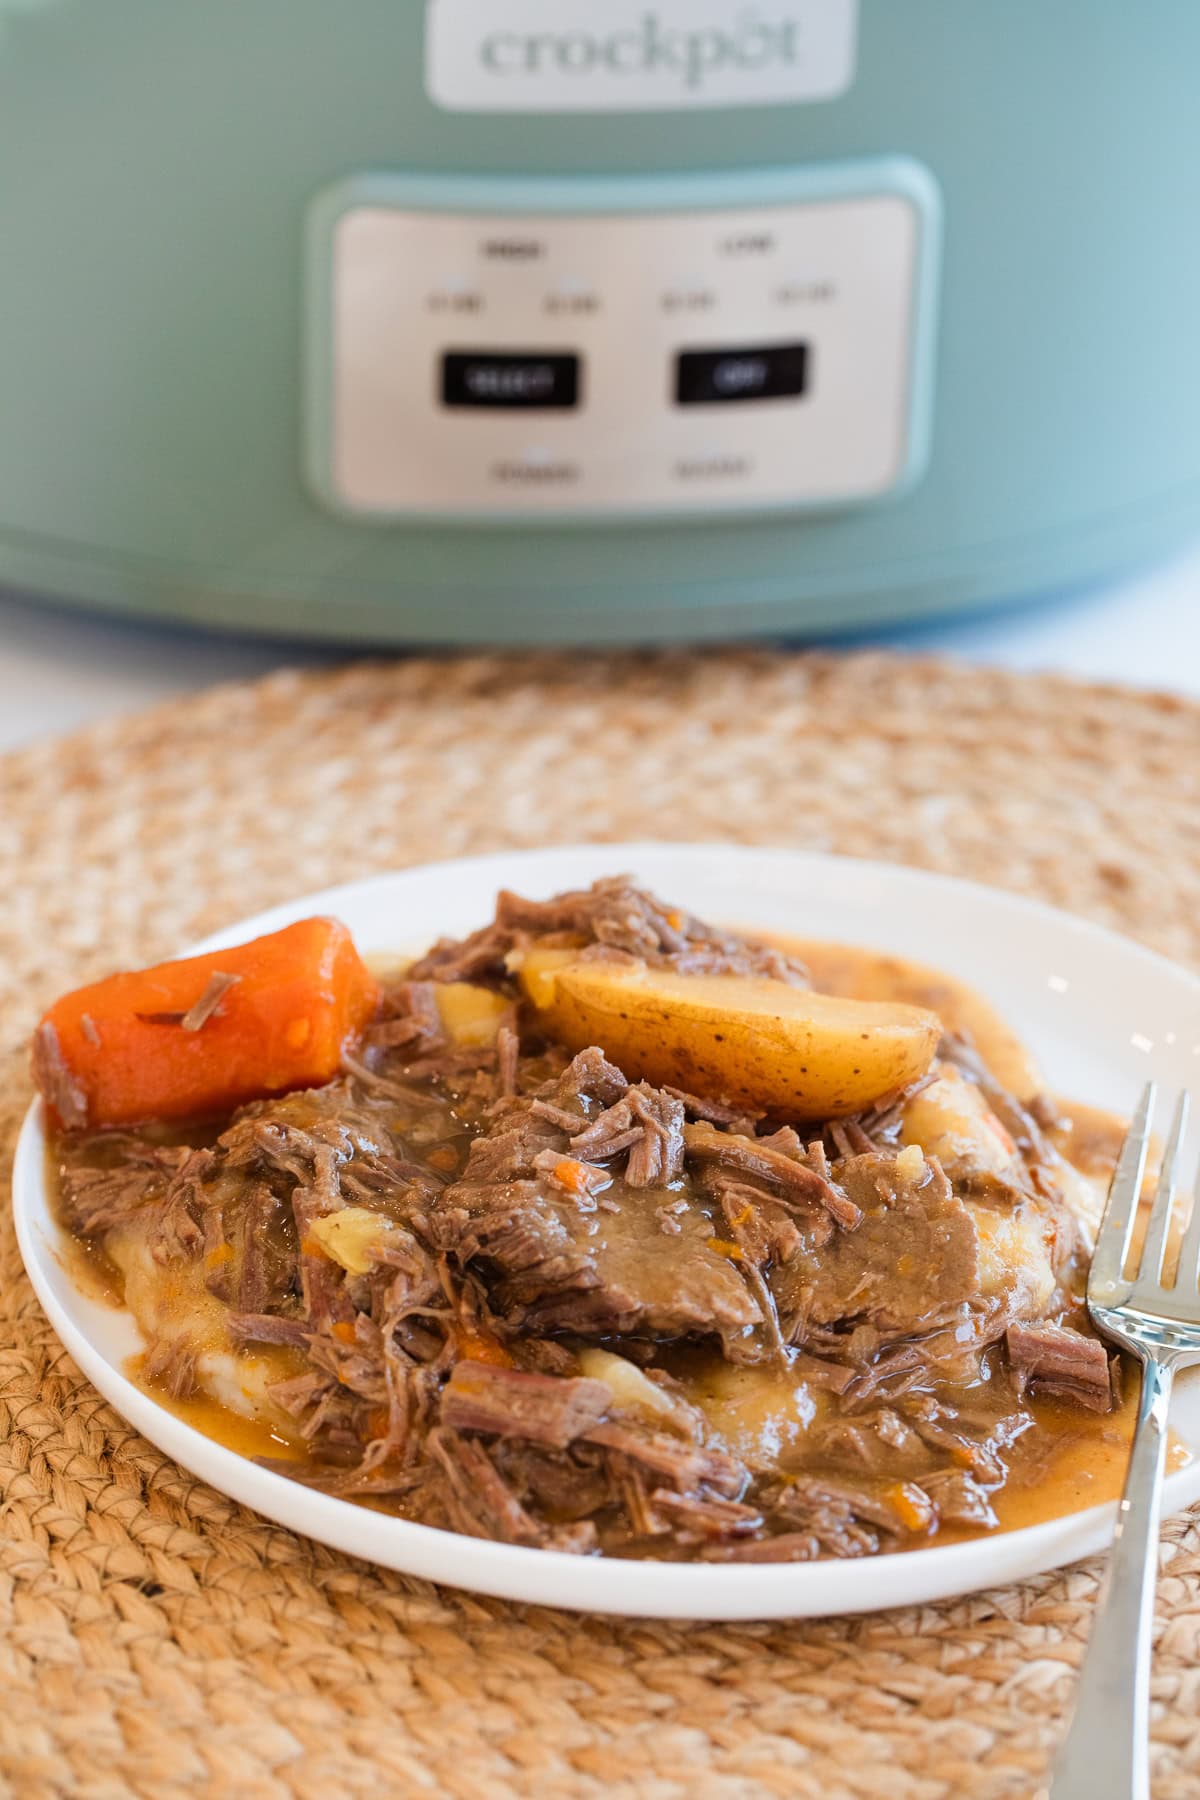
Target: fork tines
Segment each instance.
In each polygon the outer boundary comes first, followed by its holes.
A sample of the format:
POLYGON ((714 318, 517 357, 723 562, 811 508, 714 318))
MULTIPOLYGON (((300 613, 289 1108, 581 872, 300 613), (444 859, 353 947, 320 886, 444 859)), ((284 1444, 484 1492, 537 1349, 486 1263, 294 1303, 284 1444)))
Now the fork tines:
POLYGON ((1139 1213, 1156 1092, 1153 1081, 1146 1085, 1118 1160, 1098 1233, 1088 1281, 1088 1303, 1103 1308, 1144 1305, 1170 1297, 1191 1323, 1200 1319, 1200 1174, 1171 1284, 1164 1282, 1164 1268, 1174 1202, 1174 1192, 1188 1117, 1188 1094, 1182 1091, 1178 1098, 1148 1216, 1142 1247, 1130 1257, 1139 1213))

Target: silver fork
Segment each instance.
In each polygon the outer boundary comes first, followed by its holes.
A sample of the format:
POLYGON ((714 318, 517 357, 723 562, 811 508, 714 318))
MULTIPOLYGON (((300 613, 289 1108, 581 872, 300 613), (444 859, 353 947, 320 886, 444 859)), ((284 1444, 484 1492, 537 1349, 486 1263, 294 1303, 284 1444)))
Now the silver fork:
POLYGON ((1123 1498, 1120 1505, 1108 1570, 1078 1687, 1072 1720, 1054 1768, 1049 1800, 1149 1800, 1149 1674, 1157 1564, 1158 1530, 1170 1394, 1176 1370, 1200 1360, 1200 1172, 1172 1287, 1162 1281, 1176 1173, 1187 1120, 1188 1095, 1179 1096, 1137 1266, 1127 1271, 1144 1172, 1156 1090, 1148 1084, 1123 1146, 1101 1222, 1087 1287, 1088 1312, 1099 1330, 1137 1358, 1143 1367, 1140 1403, 1123 1498))

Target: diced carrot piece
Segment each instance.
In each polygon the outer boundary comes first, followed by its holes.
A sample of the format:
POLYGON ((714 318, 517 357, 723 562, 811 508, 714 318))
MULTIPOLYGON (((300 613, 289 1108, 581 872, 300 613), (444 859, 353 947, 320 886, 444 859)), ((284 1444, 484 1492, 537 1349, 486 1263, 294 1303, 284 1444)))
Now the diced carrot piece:
POLYGON ((935 1510, 923 1489, 913 1483, 901 1482, 894 1485, 889 1491, 889 1497, 901 1522, 908 1531, 915 1533, 928 1531, 934 1522, 935 1510))
POLYGON ((307 919, 243 945, 108 978, 62 997, 47 1013, 34 1037, 33 1064, 38 1084, 61 1125, 96 1127, 220 1113, 252 1099, 326 1083, 338 1072, 344 1045, 360 1034, 377 1009, 380 989, 358 954, 348 929, 335 919, 307 919))
POLYGON ((563 1157, 556 1162, 553 1170, 554 1178, 560 1186, 579 1197, 585 1197, 589 1194, 596 1179, 597 1171, 592 1167, 572 1158, 563 1157))
POLYGON ((460 1324, 455 1327, 456 1346, 460 1359, 491 1364, 510 1368, 514 1366, 512 1356, 496 1339, 482 1334, 466 1325, 460 1324))

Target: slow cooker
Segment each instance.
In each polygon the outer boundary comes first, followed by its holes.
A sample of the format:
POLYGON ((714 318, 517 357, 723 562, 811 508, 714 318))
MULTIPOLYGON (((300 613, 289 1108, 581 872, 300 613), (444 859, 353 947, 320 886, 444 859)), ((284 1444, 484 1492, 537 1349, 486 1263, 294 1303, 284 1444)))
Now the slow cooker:
POLYGON ((0 0, 0 581, 53 598, 256 630, 397 641, 628 640, 825 629, 1028 595, 1147 559, 1200 526, 1200 7, 1192 0, 1007 0, 366 0, 0 0))

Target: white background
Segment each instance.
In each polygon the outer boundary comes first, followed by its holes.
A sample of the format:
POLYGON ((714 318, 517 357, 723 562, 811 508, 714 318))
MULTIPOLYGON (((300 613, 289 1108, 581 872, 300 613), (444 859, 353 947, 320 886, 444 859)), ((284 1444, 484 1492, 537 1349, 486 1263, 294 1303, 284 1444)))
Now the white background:
MULTIPOLYGON (((115 621, 17 598, 0 597, 0 751, 224 680, 250 679, 285 665, 332 663, 362 651, 252 640, 115 621)), ((900 630, 859 634, 845 644, 880 643, 911 652, 940 653, 1018 668, 1058 670, 1091 679, 1120 681, 1200 697, 1200 542, 1191 551, 1137 577, 1030 605, 900 630)))

